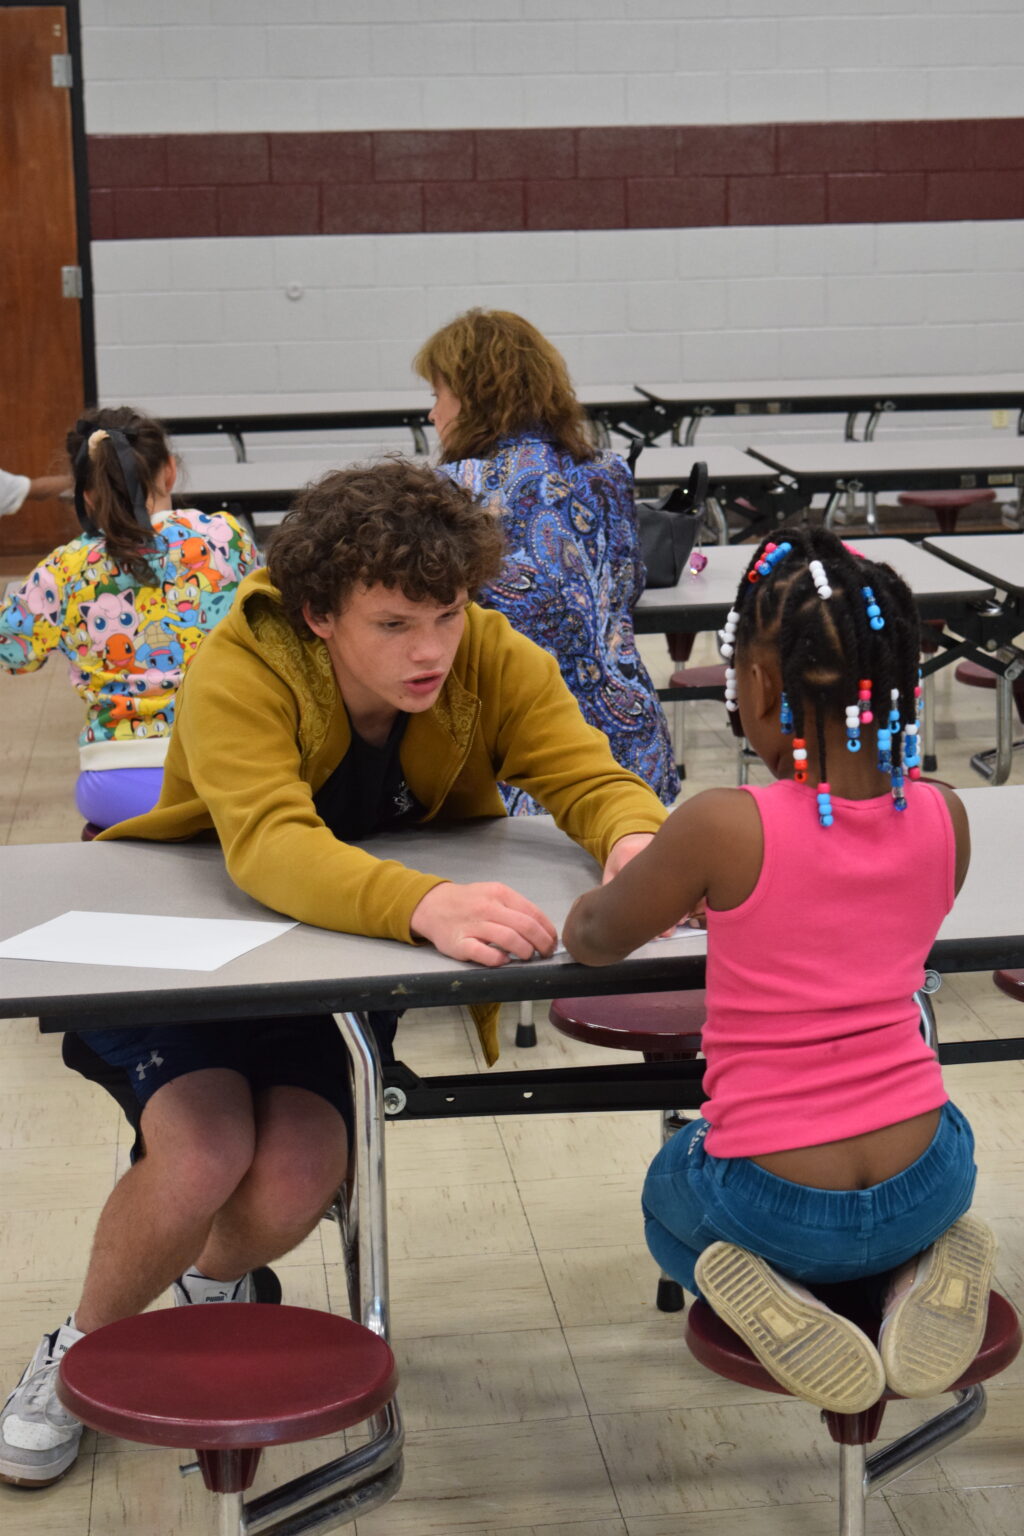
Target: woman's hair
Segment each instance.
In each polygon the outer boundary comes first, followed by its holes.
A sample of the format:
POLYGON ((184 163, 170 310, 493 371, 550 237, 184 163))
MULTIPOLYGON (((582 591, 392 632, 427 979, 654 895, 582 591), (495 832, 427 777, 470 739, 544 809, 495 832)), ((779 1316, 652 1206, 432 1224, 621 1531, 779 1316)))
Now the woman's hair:
POLYGON ((401 591, 409 600, 448 605, 465 589, 471 597, 499 572, 505 548, 499 519, 460 486, 429 468, 396 457, 329 473, 300 492, 268 545, 267 562, 272 583, 279 590, 286 615, 300 636, 310 634, 303 610, 306 604, 316 618, 339 614, 354 587, 380 585, 401 591))
POLYGON ((87 410, 66 436, 66 446, 73 473, 76 505, 82 514, 84 493, 89 494, 88 517, 103 537, 108 555, 141 582, 154 579, 146 554, 152 549, 152 531, 144 517, 145 502, 156 493, 158 475, 173 455, 161 424, 128 406, 87 410), (143 519, 137 515, 141 506, 143 519))
POLYGON ((413 369, 431 385, 443 380, 461 404, 459 413, 448 428, 442 448, 442 463, 489 456, 503 437, 539 427, 578 462, 596 456, 585 414, 575 396, 563 357, 530 322, 508 311, 472 309, 444 326, 425 342, 413 360, 413 369))
POLYGON ((809 705, 815 717, 820 778, 827 781, 825 754, 825 721, 828 716, 851 719, 848 711, 860 702, 860 720, 869 708, 877 729, 888 729, 892 710, 898 711, 900 726, 892 731, 891 760, 895 794, 903 765, 902 731, 916 724, 920 639, 919 621, 911 590, 892 568, 854 553, 827 529, 786 528, 763 541, 748 567, 735 600, 735 651, 757 643, 777 649, 795 739, 804 738, 805 714, 809 705))

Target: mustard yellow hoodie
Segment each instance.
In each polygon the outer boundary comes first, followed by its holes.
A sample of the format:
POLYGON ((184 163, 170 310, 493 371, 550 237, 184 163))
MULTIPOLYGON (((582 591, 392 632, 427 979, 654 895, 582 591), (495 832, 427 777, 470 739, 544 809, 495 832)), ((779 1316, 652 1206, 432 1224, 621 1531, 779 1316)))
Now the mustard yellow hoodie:
MULTIPOLYGON (((276 911, 323 928, 412 942, 410 917, 423 896, 445 878, 415 870, 336 839, 317 814, 312 798, 341 761, 351 742, 350 727, 325 644, 319 638, 297 636, 264 569, 247 576, 229 613, 200 646, 180 688, 160 799, 153 811, 108 829, 102 837, 180 840, 215 831, 223 850, 228 871, 239 888, 276 911)), ((427 811, 423 819, 453 821, 504 815, 497 781, 521 785, 549 810, 562 830, 603 864, 614 842, 632 832, 655 832, 669 813, 645 784, 614 761, 604 735, 586 724, 551 655, 512 629, 503 615, 471 604, 451 671, 432 709, 409 717, 401 748, 401 762, 408 786, 427 811)))

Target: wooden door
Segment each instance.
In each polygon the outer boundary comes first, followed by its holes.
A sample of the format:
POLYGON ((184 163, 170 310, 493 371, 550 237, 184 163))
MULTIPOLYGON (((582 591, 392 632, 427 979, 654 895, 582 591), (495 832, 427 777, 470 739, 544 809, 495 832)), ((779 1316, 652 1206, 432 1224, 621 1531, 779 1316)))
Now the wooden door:
MULTIPOLYGON (((79 267, 70 89, 54 85, 52 58, 70 51, 64 6, 0 6, 0 357, 0 468, 34 477, 64 471, 63 438, 84 404, 80 300, 62 295, 62 267, 79 267)), ((73 509, 60 501, 30 501, 15 515, 0 519, 0 555, 44 554, 78 529, 73 509)))

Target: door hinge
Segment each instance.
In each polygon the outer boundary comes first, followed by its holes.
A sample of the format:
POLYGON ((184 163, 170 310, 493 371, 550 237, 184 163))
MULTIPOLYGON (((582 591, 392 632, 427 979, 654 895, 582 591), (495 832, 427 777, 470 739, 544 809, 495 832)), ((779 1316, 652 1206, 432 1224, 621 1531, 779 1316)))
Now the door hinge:
POLYGON ((52 86, 60 88, 71 88, 73 84, 73 72, 71 55, 66 53, 51 55, 51 70, 52 86))
POLYGON ((68 298, 83 299, 83 289, 82 272, 80 266, 63 266, 61 270, 62 296, 68 298))

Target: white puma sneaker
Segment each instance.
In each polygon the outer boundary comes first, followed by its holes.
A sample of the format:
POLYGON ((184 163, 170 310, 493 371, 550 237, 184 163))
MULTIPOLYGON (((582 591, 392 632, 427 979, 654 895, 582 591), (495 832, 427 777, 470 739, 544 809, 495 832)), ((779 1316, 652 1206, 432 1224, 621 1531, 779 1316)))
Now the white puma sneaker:
POLYGON ((70 1469, 78 1455, 83 1425, 64 1408, 56 1394, 57 1370, 62 1357, 84 1334, 67 1324, 45 1335, 16 1387, 0 1412, 0 1481, 24 1487, 44 1487, 54 1482, 70 1469))

